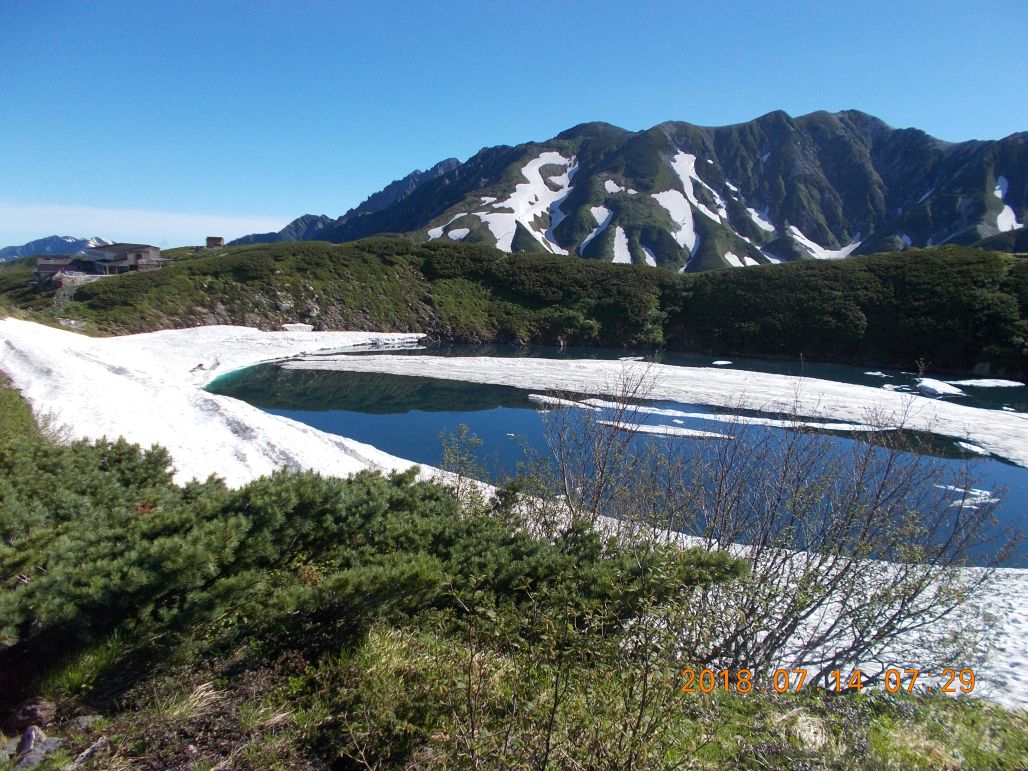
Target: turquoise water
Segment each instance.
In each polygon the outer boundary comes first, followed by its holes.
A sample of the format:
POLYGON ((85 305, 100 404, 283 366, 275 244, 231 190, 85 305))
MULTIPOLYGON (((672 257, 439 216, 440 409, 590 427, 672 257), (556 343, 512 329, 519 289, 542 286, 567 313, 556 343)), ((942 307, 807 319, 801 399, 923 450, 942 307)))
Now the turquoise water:
MULTIPOLYGON (((527 399, 528 392, 513 388, 417 377, 377 374, 284 369, 274 364, 263 364, 217 379, 207 390, 241 399, 270 413, 287 417, 327 432, 365 442, 393 455, 437 467, 443 461, 443 440, 464 425, 482 441, 480 456, 487 475, 494 480, 515 472, 527 448, 546 454, 546 415, 527 399)), ((918 436, 923 451, 936 456, 944 471, 955 478, 966 472, 975 480, 974 487, 991 491, 1000 501, 995 512, 1002 528, 1025 528, 1028 496, 1028 470, 996 459, 967 455, 945 438, 918 436)), ((434 355, 527 355, 615 358, 634 354, 621 351, 500 348, 490 346, 435 349, 428 352, 434 355)), ((764 370, 879 385, 883 378, 865 375, 858 368, 781 362, 763 362, 764 370)), ((708 420, 645 415, 645 423, 711 431, 723 430, 725 424, 708 420)), ((991 393, 962 400, 995 409, 1019 403, 1012 394, 994 394, 1028 389, 975 389, 991 393)), ((692 413, 712 414, 713 408, 664 401, 645 404, 692 413)), ((855 440, 852 436, 832 434, 829 441, 842 457, 855 440)), ((1028 548, 1021 547, 1010 565, 1028 568, 1028 548)), ((710 366, 710 357, 688 357, 691 366, 710 366)), ((746 430, 782 434, 786 429, 753 426, 746 430)), ((691 448, 705 443, 683 438, 663 439, 659 441, 687 442, 691 448)), ((912 382, 912 376, 893 373, 896 383, 912 382)), ((664 363, 684 364, 677 357, 664 356, 664 363)), ((734 367, 742 367, 747 361, 733 360, 734 367)))

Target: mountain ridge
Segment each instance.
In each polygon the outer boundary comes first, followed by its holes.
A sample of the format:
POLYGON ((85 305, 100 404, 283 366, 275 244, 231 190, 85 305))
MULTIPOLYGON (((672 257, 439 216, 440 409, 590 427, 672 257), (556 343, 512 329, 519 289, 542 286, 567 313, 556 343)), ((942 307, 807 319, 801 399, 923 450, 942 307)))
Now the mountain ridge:
POLYGON ((656 265, 688 271, 815 258, 824 259, 948 243, 971 245, 990 239, 997 248, 1023 243, 1022 229, 1028 210, 1028 131, 997 140, 942 141, 917 128, 897 129, 861 110, 819 111, 794 118, 779 109, 747 122, 721 126, 701 126, 681 121, 666 121, 641 131, 631 131, 600 121, 578 124, 545 141, 484 148, 463 163, 453 158, 392 183, 341 217, 306 231, 297 239, 346 242, 382 233, 402 233, 421 241, 442 238, 495 245, 508 252, 574 253, 586 258, 656 265))
POLYGON ((111 244, 112 242, 98 237, 82 238, 71 236, 62 236, 54 235, 28 242, 24 244, 0 248, 0 263, 28 256, 63 254, 80 254, 93 247, 111 244))

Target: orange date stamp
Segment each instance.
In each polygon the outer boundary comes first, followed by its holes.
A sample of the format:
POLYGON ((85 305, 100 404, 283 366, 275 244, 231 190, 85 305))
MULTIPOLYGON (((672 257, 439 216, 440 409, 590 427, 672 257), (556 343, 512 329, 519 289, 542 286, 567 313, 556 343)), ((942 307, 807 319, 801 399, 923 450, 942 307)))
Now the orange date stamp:
POLYGON ((769 683, 761 685, 754 681, 752 671, 748 669, 730 670, 695 669, 687 668, 681 671, 682 685, 680 689, 681 693, 701 693, 708 694, 717 691, 745 693, 754 692, 799 692, 805 688, 815 688, 820 691, 837 692, 859 691, 866 685, 881 683, 887 693, 912 692, 919 678, 938 678, 938 690, 943 693, 955 694, 973 692, 976 682, 974 670, 946 668, 937 673, 925 672, 921 670, 890 668, 872 678, 865 678, 861 670, 857 669, 850 673, 834 670, 818 683, 812 678, 808 678, 808 669, 775 669, 769 683))

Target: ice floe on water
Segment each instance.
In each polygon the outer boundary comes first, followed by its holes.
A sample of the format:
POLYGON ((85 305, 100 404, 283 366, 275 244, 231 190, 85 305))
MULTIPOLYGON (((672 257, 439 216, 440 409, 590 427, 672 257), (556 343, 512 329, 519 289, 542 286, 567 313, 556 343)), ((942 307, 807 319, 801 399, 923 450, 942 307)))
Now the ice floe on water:
POLYGON ((974 454, 986 456, 990 454, 987 450, 973 443, 962 441, 958 441, 954 443, 959 447, 974 454))
POLYGON ((572 407, 585 410, 598 411, 598 408, 580 401, 539 394, 528 394, 527 398, 531 402, 550 407, 572 407))
POLYGON ((880 371, 867 371, 862 374, 869 376, 885 378, 892 377, 880 371))
POLYGON ((614 410, 622 414, 638 415, 649 415, 726 423, 738 425, 757 425, 793 429, 806 428, 826 431, 855 432, 878 431, 887 430, 883 427, 856 423, 811 421, 799 421, 791 419, 782 419, 763 416, 753 416, 682 411, 671 408, 660 408, 617 402, 594 398, 586 398, 579 403, 596 408, 614 410))
POLYGON ((996 379, 980 378, 978 379, 950 380, 944 381, 951 385, 985 388, 1025 387, 1023 382, 1001 379, 996 379))
POLYGON ((712 362, 712 365, 717 366, 724 366, 733 364, 733 362, 728 360, 716 360, 712 362))
POLYGON ((917 390, 926 395, 935 397, 950 396, 965 396, 966 394, 959 388, 946 382, 937 379, 924 377, 918 377, 916 386, 917 390))
POLYGON ((953 492, 959 494, 959 497, 952 502, 949 506, 958 508, 976 510, 982 505, 999 503, 1000 499, 993 496, 992 492, 987 490, 972 488, 965 488, 953 485, 949 485, 935 484, 936 488, 953 492))
POLYGON ((618 421, 598 420, 597 423, 619 430, 631 433, 638 433, 662 436, 670 436, 700 439, 731 439, 732 437, 724 434, 674 426, 644 424, 618 421))

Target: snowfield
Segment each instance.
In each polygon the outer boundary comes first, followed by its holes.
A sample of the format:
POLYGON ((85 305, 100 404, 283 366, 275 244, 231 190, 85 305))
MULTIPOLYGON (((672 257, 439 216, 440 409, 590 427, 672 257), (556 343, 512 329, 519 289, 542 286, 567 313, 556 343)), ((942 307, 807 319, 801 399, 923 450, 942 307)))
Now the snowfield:
MULTIPOLYGON (((73 437, 123 437, 146 446, 158 442, 171 452, 179 483, 216 473, 234 487, 282 467, 307 468, 338 477, 368 468, 386 471, 415 465, 354 440, 331 435, 282 417, 270 415, 243 402, 202 390, 215 377, 252 364, 317 353, 319 358, 288 361, 285 367, 421 375, 472 382, 504 384, 526 389, 614 395, 625 377, 645 377, 652 385, 649 398, 787 413, 861 423, 872 416, 959 438, 1028 467, 1028 415, 997 412, 862 386, 737 370, 674 367, 633 361, 547 360, 343 355, 356 350, 417 347, 422 335, 357 332, 312 332, 297 324, 293 331, 267 332, 236 326, 213 326, 98 339, 11 318, 0 321, 0 366, 40 415, 49 415, 73 437)), ((996 652, 977 676, 983 687, 974 692, 1014 708, 1028 705, 1028 570, 1006 569, 984 603, 1001 621, 996 652)), ((953 491, 956 498, 973 503, 986 499, 989 491, 953 491)), ((539 395, 532 399, 544 407, 563 404, 557 397, 539 395)), ((693 439, 713 438, 714 432, 680 431, 693 439)), ((636 425, 620 425, 622 430, 646 430, 636 425)), ((598 405, 577 402, 585 410, 598 405)))
POLYGON ((241 401, 205 392, 202 387, 217 376, 245 366, 308 352, 361 348, 416 348, 421 334, 383 334, 356 332, 263 332, 245 327, 213 326, 110 338, 94 338, 14 319, 0 320, 0 369, 8 374, 39 415, 49 415, 75 437, 122 437, 146 447, 157 442, 171 451, 178 483, 217 474, 235 487, 282 467, 311 468, 333 475, 347 475, 365 468, 389 470, 409 467, 413 463, 387 454, 369 445, 317 431, 297 422, 271 415, 241 401))

